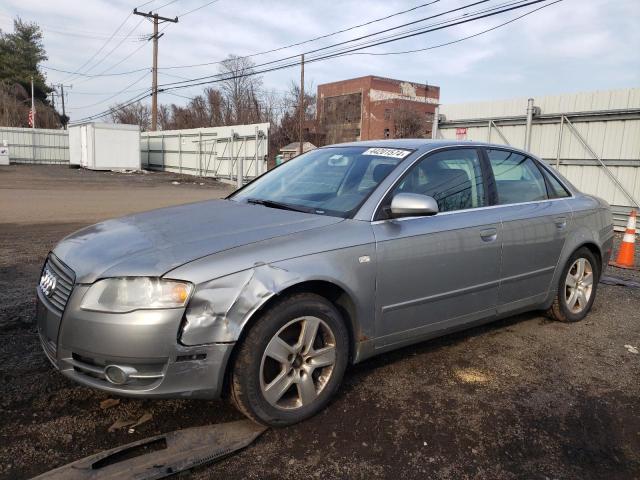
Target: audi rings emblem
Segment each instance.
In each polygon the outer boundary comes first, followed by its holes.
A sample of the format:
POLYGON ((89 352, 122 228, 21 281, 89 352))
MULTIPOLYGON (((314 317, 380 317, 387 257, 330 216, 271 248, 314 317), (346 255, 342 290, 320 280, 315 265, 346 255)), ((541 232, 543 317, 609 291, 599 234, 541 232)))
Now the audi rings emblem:
POLYGON ((41 277, 39 284, 41 290, 46 297, 51 297, 54 292, 56 287, 57 281, 56 277, 53 275, 49 269, 45 269, 41 277))

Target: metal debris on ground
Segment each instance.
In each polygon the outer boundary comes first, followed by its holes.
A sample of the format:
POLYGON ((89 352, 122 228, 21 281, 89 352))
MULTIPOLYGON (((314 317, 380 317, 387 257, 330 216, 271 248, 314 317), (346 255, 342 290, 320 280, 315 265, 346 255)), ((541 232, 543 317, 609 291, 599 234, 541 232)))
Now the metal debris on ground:
POLYGON ((108 432, 113 432, 117 430, 122 428, 129 427, 129 433, 134 433, 136 427, 151 420, 153 418, 151 414, 146 411, 140 418, 136 419, 120 419, 115 422, 109 427, 108 432))
POLYGON ((108 432, 112 433, 113 432, 119 429, 133 425, 136 421, 137 420, 133 420, 129 419, 129 420, 118 419, 108 428, 108 432))
POLYGON ((108 398, 100 402, 100 408, 104 410, 105 409, 111 408, 111 407, 119 405, 120 401, 119 399, 108 398))
POLYGON ((122 446, 82 459, 38 476, 33 480, 83 480, 87 479, 98 480, 129 478, 135 478, 139 480, 151 480, 168 477, 189 469, 219 460, 249 445, 267 429, 247 420, 190 428, 159 435, 122 446))
POLYGON ((152 414, 148 412, 146 412, 128 429, 128 433, 131 434, 135 432, 135 428, 149 421, 153 418, 152 414))
POLYGON ((602 276, 600 279, 600 283, 606 284, 608 285, 623 286, 635 288, 640 288, 640 282, 622 278, 609 276, 602 276))

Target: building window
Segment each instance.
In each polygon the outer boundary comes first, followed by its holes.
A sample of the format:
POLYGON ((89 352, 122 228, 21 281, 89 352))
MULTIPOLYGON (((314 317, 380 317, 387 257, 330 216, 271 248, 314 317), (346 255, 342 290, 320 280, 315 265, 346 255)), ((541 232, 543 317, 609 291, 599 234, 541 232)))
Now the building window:
POLYGON ((390 120, 391 118, 391 110, 389 109, 385 109, 384 112, 384 119, 386 120, 390 120))

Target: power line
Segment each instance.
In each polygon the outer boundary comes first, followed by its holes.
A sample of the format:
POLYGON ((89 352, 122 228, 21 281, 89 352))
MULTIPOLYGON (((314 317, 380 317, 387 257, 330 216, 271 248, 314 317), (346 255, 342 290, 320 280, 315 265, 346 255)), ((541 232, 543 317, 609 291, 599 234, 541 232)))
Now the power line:
MULTIPOLYGON (((371 40, 365 40, 350 46, 344 46, 328 53, 336 57, 344 52, 350 52, 411 37, 457 25, 456 20, 467 19, 473 18, 474 20, 489 17, 491 12, 501 13, 515 9, 521 8, 538 2, 528 3, 531 0, 512 0, 497 5, 472 12, 465 13, 457 17, 444 20, 419 27, 398 32, 394 34, 371 40), (439 28, 433 28, 440 26, 439 28)), ((336 45, 317 49, 310 52, 316 52, 334 48, 336 45)), ((549 0, 539 0, 543 2, 549 0)), ((342 42, 345 44, 351 42, 342 42)))
MULTIPOLYGON (((112 34, 102 45, 87 61, 77 68, 74 74, 79 72, 95 58, 106 46, 116 34, 125 24, 131 16, 133 14, 129 13, 122 22, 116 29, 112 34)), ((72 77, 66 77, 65 81, 70 78, 72 77)))
MULTIPOLYGON (((123 72, 107 73, 108 72, 126 61, 146 46, 153 37, 151 35, 145 43, 136 48, 123 58, 100 73, 96 74, 78 74, 78 76, 88 77, 82 83, 83 83, 92 79, 102 77, 116 76, 127 75, 144 71, 150 70, 150 68, 141 68, 123 72)), ((64 70, 56 69, 51 67, 43 66, 43 68, 55 71, 60 71, 65 72, 64 70)), ((170 25, 168 24, 159 31, 160 35, 170 25)))
MULTIPOLYGON (((224 74, 217 75, 217 79, 211 80, 212 77, 204 77, 210 80, 195 83, 185 84, 188 82, 176 82, 163 85, 169 88, 160 89, 159 92, 167 92, 171 90, 181 89, 206 84, 216 83, 241 77, 260 74, 292 67, 300 64, 297 60, 283 65, 278 65, 260 70, 255 70, 250 74, 231 76, 224 76, 224 74)), ((449 28, 460 23, 465 23, 483 18, 484 17, 472 17, 464 19, 460 22, 455 24, 442 26, 429 30, 425 30, 419 33, 414 33, 410 36, 427 33, 433 30, 439 30, 445 28, 449 28)), ((338 55, 333 52, 323 56, 317 56, 309 61, 319 61, 324 59, 333 58, 338 55)), ((387 43, 395 40, 389 39, 374 44, 369 46, 374 46, 380 43, 387 43)), ((360 50, 369 47, 367 46, 354 47, 353 50, 360 50)), ((290 58, 288 58, 278 60, 274 62, 266 62, 269 63, 279 63, 290 58)), ((96 114, 97 118, 109 113, 102 113, 96 114)), ((536 0, 531 3, 538 3, 545 0, 536 0)), ((497 11, 489 15, 495 15, 503 11, 497 11)), ((516 7, 521 8, 530 4, 527 4, 516 7)), ((196 81, 202 79, 192 79, 196 81)), ((449 19, 449 22, 454 21, 449 19)))
MULTIPOLYGON (((459 18, 459 22, 454 19, 447 20, 447 24, 410 33, 402 32, 394 38, 375 40, 366 45, 349 47, 340 52, 330 52, 306 60, 306 62, 314 62, 353 54, 357 51, 407 38, 453 27, 462 24, 478 20, 539 3, 549 0, 533 0, 523 4, 519 2, 511 3, 512 6, 480 15, 468 17, 468 13, 459 18)), ((203 77, 211 80, 196 83, 178 82, 174 84, 165 84, 168 88, 160 89, 159 93, 175 94, 169 90, 188 88, 205 84, 210 84, 242 77, 260 74, 293 67, 299 65, 298 60, 288 63, 254 71, 248 74, 231 76, 218 75, 216 79, 210 79, 213 77, 203 77), (179 83, 182 85, 174 85, 179 83)), ((500 27, 548 6, 558 3, 563 0, 557 0, 547 5, 539 8, 497 26, 453 42, 447 42, 438 46, 428 47, 428 49, 436 48, 477 36, 500 27)), ((88 118, 98 118, 107 115, 110 111, 105 111, 88 118)), ((290 58, 289 57, 275 61, 280 63, 290 58)), ((129 104, 139 100, 145 96, 132 100, 129 104)), ((201 79, 192 79, 193 82, 201 79)))
POLYGON ((145 93, 137 96, 129 100, 122 104, 112 107, 107 110, 91 116, 85 117, 79 120, 70 123, 70 125, 75 125, 81 123, 83 123, 97 119, 102 118, 108 115, 124 109, 131 105, 136 103, 149 96, 150 96, 150 93, 145 93))
POLYGON ((142 7, 152 3, 156 1, 157 0, 150 0, 142 4, 137 6, 136 8, 139 9, 142 7))
POLYGON ((178 1, 179 0, 170 0, 170 1, 160 6, 155 8, 156 12, 157 11, 161 9, 178 1))
POLYGON ((123 93, 128 92, 140 91, 148 90, 148 87, 142 87, 144 88, 139 88, 122 91, 116 92, 91 92, 77 91, 73 91, 73 95, 84 95, 99 96, 103 96, 123 93))
MULTIPOLYGON (((391 18, 431 5, 441 0, 436 0, 418 5, 406 10, 397 12, 360 24, 306 40, 281 47, 245 56, 239 58, 249 58, 274 52, 313 42, 322 39, 326 38, 391 18)), ((159 70, 164 70, 212 65, 221 63, 224 61, 216 61, 198 64, 173 66, 167 67, 159 67, 159 70)), ((192 12, 216 2, 219 0, 215 0, 198 8, 178 15, 179 18, 192 12)), ((110 70, 123 62, 136 52, 133 52, 121 61, 109 68, 105 72, 110 70)), ((460 8, 465 8, 490 1, 491 0, 482 0, 460 8)), ((127 72, 119 72, 118 75, 123 74, 135 73, 140 70, 134 70, 127 72)), ((410 24, 419 22, 435 17, 428 17, 410 23, 410 24)), ((460 9, 454 9, 442 14, 450 13, 460 9)), ((298 58, 297 54, 286 58, 298 58)), ((91 78, 100 76, 100 74, 90 76, 91 78)), ((59 71, 51 67, 46 67, 52 70, 59 71)), ((140 50, 141 47, 135 50, 140 50)))
POLYGON ((160 93, 171 95, 185 99, 189 100, 193 100, 193 97, 190 97, 173 92, 167 91, 163 92, 160 93))
MULTIPOLYGON (((359 28, 389 19, 439 2, 441 0, 435 0, 417 6, 363 23, 322 35, 306 40, 276 48, 239 57, 240 58, 244 59, 276 52, 327 38, 359 28)), ((215 61, 197 64, 172 66, 168 67, 161 67, 162 70, 184 68, 188 68, 213 65, 223 63, 224 59, 223 60, 215 61)))
POLYGON ((499 24, 495 26, 467 36, 451 41, 423 48, 411 50, 390 52, 354 52, 341 55, 341 56, 362 55, 380 56, 395 55, 400 55, 421 52, 443 47, 462 42, 463 41, 480 36, 512 23, 520 19, 530 15, 538 11, 564 1, 562 0, 555 0, 553 2, 534 9, 526 13, 516 17, 508 21, 499 24))
POLYGON ((148 76, 149 72, 145 72, 142 76, 116 93, 105 99, 88 105, 84 105, 72 108, 69 110, 78 110, 88 108, 105 103, 117 96, 125 92, 130 88, 139 83, 143 80, 148 76))
POLYGON ((213 0, 201 6, 191 10, 177 15, 178 18, 188 15, 192 13, 208 6, 219 1, 220 0, 213 0))
MULTIPOLYGON (((439 17, 475 6, 491 0, 481 0, 463 6, 400 25, 362 36, 330 45, 303 52, 306 55, 308 55, 322 51, 327 50, 359 40, 375 36, 410 25, 430 19, 439 17)), ((288 60, 297 59, 300 54, 296 54, 290 56, 256 65, 253 68, 276 64, 288 60)), ((425 26, 418 29, 420 32, 427 33, 432 30, 425 30, 430 27, 437 25, 448 23, 456 19, 450 19, 443 22, 425 26)), ((193 78, 189 81, 195 81, 215 78, 220 76, 221 74, 193 78)), ((187 82, 173 82, 160 85, 165 86, 176 85, 187 82)), ((519 0, 514 3, 520 3, 527 0, 519 0)), ((401 35, 407 32, 401 32, 396 35, 401 35)), ((491 7, 494 9, 499 7, 491 7)), ((464 18, 464 16, 457 18, 464 18)))
MULTIPOLYGON (((108 74, 77 74, 77 77, 85 77, 90 78, 101 77, 116 76, 127 75, 147 70, 150 68, 141 68, 124 72, 120 72, 108 74)), ((73 74, 76 73, 68 70, 59 69, 52 67, 41 65, 41 68, 57 72, 64 73, 73 74)))
POLYGON ((149 41, 151 38, 144 43, 117 62, 101 72, 100 74, 96 75, 91 78, 97 77, 106 76, 109 71, 118 66, 130 58, 145 47, 145 46, 149 44, 149 41))
MULTIPOLYGON (((39 28, 46 33, 50 32, 62 35, 73 36, 88 38, 98 39, 102 40, 111 38, 118 39, 123 38, 123 35, 118 36, 103 32, 90 31, 84 30, 70 29, 66 26, 62 26, 58 24, 54 24, 37 22, 39 28)), ((2 18, 12 19, 13 17, 6 15, 0 14, 2 18)))
MULTIPOLYGON (((83 72, 84 74, 88 73, 106 60, 114 51, 120 47, 125 40, 123 39, 118 43, 102 57, 99 61, 83 72)), ((128 32, 127 37, 130 37, 133 33, 140 25, 144 21, 141 18, 140 21, 134 25, 134 27, 128 32)))
MULTIPOLYGON (((464 18, 456 22, 438 26, 411 33, 405 34, 395 38, 375 41, 368 45, 354 47, 350 47, 341 52, 330 52, 324 55, 314 57, 306 60, 307 63, 311 62, 315 62, 344 55, 345 53, 349 53, 371 47, 389 43, 404 39, 437 31, 489 17, 542 2, 545 2, 549 0, 532 0, 527 3, 509 7, 496 11, 468 18, 464 18)), ((161 87, 169 87, 162 90, 169 90, 194 86, 218 82, 239 77, 218 78, 213 80, 211 76, 191 80, 198 83, 177 82, 161 85, 161 87), (210 79, 204 81, 198 82, 204 78, 210 79)), ((277 66, 259 71, 253 74, 269 72, 286 68, 298 65, 298 60, 288 64, 277 66)), ((291 58, 290 57, 278 61, 277 62, 291 58)), ((310 52, 304 52, 306 56, 310 52)), ((322 50, 317 48, 315 51, 322 50)))
MULTIPOLYGON (((432 0, 432 1, 418 5, 408 9, 397 12, 356 25, 325 34, 309 39, 276 48, 240 57, 238 58, 252 58, 258 56, 276 52, 313 42, 353 30, 379 22, 414 11, 439 2, 441 0, 432 0)), ((178 65, 166 67, 159 67, 159 70, 165 70, 197 67, 221 64, 224 60, 215 61, 196 64, 184 65, 178 65)), ((200 7, 184 13, 178 14, 177 17, 179 18, 209 5, 219 0, 213 0, 200 7)), ((135 73, 141 70, 133 70, 126 72, 121 72, 111 75, 121 75, 135 73)), ((51 67, 45 67, 51 70, 58 71, 62 71, 51 67)), ((290 58, 299 57, 297 54, 290 58)), ((152 2, 147 2, 143 6, 152 2)), ((92 77, 101 75, 91 75, 92 77)), ((490 0, 484 0, 485 2, 490 0)))

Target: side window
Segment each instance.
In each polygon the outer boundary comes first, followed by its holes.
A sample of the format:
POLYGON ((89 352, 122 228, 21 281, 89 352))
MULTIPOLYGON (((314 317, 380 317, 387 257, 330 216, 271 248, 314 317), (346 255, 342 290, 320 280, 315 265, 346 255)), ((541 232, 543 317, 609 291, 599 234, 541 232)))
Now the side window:
POLYGON ((571 196, 566 189, 554 176, 550 174, 545 170, 541 169, 544 176, 547 181, 549 197, 552 198, 563 198, 571 196))
POLYGON ((393 194, 400 193, 416 193, 430 196, 436 199, 440 212, 451 211, 480 207, 485 205, 485 199, 482 173, 479 159, 476 149, 468 149, 447 150, 430 155, 412 167, 400 184, 395 187, 393 194))
POLYGON ((490 164, 494 174, 499 204, 508 204, 544 200, 548 198, 545 181, 539 169, 531 159, 519 153, 502 150, 491 150, 487 150, 490 164))

